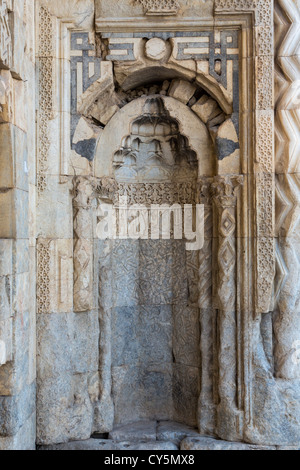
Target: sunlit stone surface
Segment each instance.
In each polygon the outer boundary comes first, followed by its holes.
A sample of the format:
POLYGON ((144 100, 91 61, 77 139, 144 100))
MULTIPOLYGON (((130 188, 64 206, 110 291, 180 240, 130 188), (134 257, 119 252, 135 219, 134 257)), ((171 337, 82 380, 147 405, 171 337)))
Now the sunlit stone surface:
POLYGON ((299 122, 299 0, 0 0, 0 449, 99 450, 255 450, 298 449, 300 445, 300 274, 299 207, 300 203, 299 122))

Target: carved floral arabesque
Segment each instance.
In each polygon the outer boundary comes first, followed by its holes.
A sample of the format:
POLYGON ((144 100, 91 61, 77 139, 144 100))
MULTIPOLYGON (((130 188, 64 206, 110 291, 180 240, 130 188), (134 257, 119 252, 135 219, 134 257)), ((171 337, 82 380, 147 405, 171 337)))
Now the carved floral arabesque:
POLYGON ((118 198, 126 196, 129 205, 136 204, 148 205, 149 204, 167 204, 171 205, 176 203, 183 204, 189 204, 196 203, 196 182, 184 182, 182 183, 137 183, 133 184, 127 183, 118 183, 118 190, 115 196, 115 203, 118 203, 118 198))
MULTIPOLYGON (((216 306, 220 311, 219 319, 220 341, 220 347, 216 368, 222 371, 222 380, 218 379, 213 388, 218 388, 217 396, 223 397, 222 407, 232 411, 233 415, 237 412, 234 400, 236 393, 236 388, 235 384, 237 371, 236 360, 236 317, 235 295, 231 295, 236 291, 236 278, 235 274, 236 256, 236 248, 235 243, 237 190, 243 184, 243 178, 239 176, 227 179, 222 177, 210 178, 202 178, 198 185, 198 192, 200 196, 200 202, 205 204, 205 232, 206 236, 205 245, 199 255, 199 283, 200 295, 199 300, 201 325, 205 334, 209 336, 209 341, 206 341, 202 366, 205 377, 209 377, 209 383, 202 391, 200 398, 200 406, 202 410, 200 426, 204 429, 209 429, 209 419, 205 420, 204 407, 213 407, 213 393, 212 372, 214 367, 213 346, 216 331, 214 331, 212 301, 212 262, 211 253, 212 231, 212 216, 211 197, 212 193, 217 207, 220 232, 218 251, 218 257, 219 273, 216 287, 219 301, 216 306), (228 356, 228 345, 232 354, 228 356), (230 367, 228 367, 229 356, 231 360, 230 367)), ((187 194, 180 203, 188 203, 193 193, 195 194, 195 186, 191 183, 179 183, 175 186, 167 183, 153 184, 131 184, 119 183, 115 197, 117 202, 119 196, 127 196, 128 204, 173 203, 178 202, 178 194, 188 190, 187 194)), ((208 412, 212 414, 212 408, 208 412)))
MULTIPOLYGON (((48 122, 53 116, 53 44, 54 38, 53 23, 50 13, 42 6, 39 11, 39 87, 39 109, 38 132, 38 146, 37 151, 38 155, 37 170, 37 187, 40 195, 46 188, 47 172, 47 162, 50 145, 50 141, 48 133, 48 122)), ((50 280, 49 276, 50 268, 50 254, 49 245, 47 241, 38 243, 37 250, 38 257, 37 262, 37 309, 38 313, 49 313, 50 307, 50 280)))

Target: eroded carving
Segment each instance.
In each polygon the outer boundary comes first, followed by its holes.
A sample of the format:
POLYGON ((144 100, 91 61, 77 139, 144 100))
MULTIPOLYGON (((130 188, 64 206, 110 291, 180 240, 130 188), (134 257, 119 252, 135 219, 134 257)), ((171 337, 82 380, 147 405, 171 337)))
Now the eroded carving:
POLYGON ((187 138, 181 135, 179 131, 179 126, 176 120, 172 118, 167 110, 161 97, 154 97, 147 99, 143 111, 143 115, 132 122, 131 127, 131 134, 125 137, 121 148, 115 153, 113 163, 115 170, 115 176, 118 181, 126 182, 135 181, 147 181, 158 182, 162 181, 195 179, 197 176, 197 170, 198 166, 196 153, 189 147, 187 138))
POLYGON ((94 304, 93 258, 93 222, 92 205, 94 200, 97 187, 97 181, 79 177, 74 180, 73 212, 74 224, 73 222, 74 230, 74 309, 77 313, 91 310, 94 304))
POLYGON ((275 336, 275 375, 281 379, 299 379, 300 373, 297 349, 299 334, 299 301, 300 297, 299 286, 300 267, 299 258, 300 183, 298 172, 299 167, 299 121, 300 109, 298 96, 299 92, 299 75, 300 71, 299 62, 296 58, 299 40, 299 8, 295 3, 288 0, 276 1, 277 27, 274 33, 282 35, 278 44, 276 63, 279 76, 281 80, 281 88, 277 102, 276 117, 276 178, 276 234, 278 238, 276 257, 276 270, 274 299, 275 305, 274 330, 275 336))
MULTIPOLYGON (((184 240, 118 240, 100 242, 100 301, 103 325, 111 329, 111 356, 107 353, 104 363, 112 366, 112 384, 105 382, 108 391, 112 386, 115 408, 115 422, 128 422, 131 414, 140 419, 162 416, 168 419, 172 417, 192 425, 197 425, 197 405, 199 394, 199 363, 200 359, 199 338, 198 278, 199 266, 198 253, 186 253, 184 240), (125 409, 124 405, 128 392, 134 399, 125 409)), ((138 204, 148 207, 152 204, 194 204, 197 200, 197 190, 198 162, 196 152, 191 149, 187 138, 180 133, 178 121, 170 116, 161 95, 151 95, 146 99, 142 113, 129 124, 130 134, 124 137, 121 147, 111 156, 117 187, 113 201, 116 206, 125 198, 128 205, 138 204)))
POLYGON ((229 178, 217 177, 212 186, 215 214, 215 219, 217 226, 215 245, 216 252, 215 261, 218 265, 218 270, 215 281, 216 308, 218 309, 218 318, 217 318, 219 337, 218 370, 219 375, 218 386, 219 403, 218 408, 218 431, 222 437, 225 432, 224 422, 230 420, 233 427, 233 432, 237 439, 241 432, 239 425, 239 412, 237 406, 237 344, 236 339, 237 335, 236 274, 236 261, 237 257, 236 240, 236 219, 237 193, 239 188, 243 183, 243 176, 229 178))

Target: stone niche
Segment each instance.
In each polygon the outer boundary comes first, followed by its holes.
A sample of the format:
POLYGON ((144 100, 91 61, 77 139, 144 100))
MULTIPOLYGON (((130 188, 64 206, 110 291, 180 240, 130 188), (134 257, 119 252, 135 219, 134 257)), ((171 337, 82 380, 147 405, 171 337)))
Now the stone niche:
POLYGON ((173 421, 197 428, 199 433, 227 440, 269 445, 291 445, 300 441, 299 411, 295 412, 295 404, 299 402, 299 367, 290 368, 280 360, 280 347, 274 348, 273 321, 283 349, 288 348, 287 327, 278 315, 273 315, 278 297, 275 245, 274 107, 273 98, 273 4, 272 0, 108 1, 95 0, 95 24, 88 21, 94 10, 87 10, 84 24, 79 21, 77 12, 67 13, 45 1, 39 6, 40 102, 39 138, 41 143, 38 158, 38 206, 48 207, 50 194, 64 207, 64 217, 56 221, 55 230, 45 221, 38 224, 43 235, 38 243, 38 443, 49 444, 89 438, 93 432, 107 433, 116 426, 138 421, 173 421), (186 239, 163 239, 162 235, 153 240, 144 232, 134 239, 99 240, 96 229, 103 216, 103 207, 115 206, 119 215, 125 205, 141 204, 146 210, 152 205, 204 205, 204 246, 199 250, 186 250, 186 239), (56 282, 50 284, 42 274, 53 269, 56 282), (64 67, 58 84, 53 71, 56 67, 64 67), (68 276, 65 269, 57 270, 63 260, 68 266, 68 276), (69 363, 65 364, 61 351, 67 351, 69 363), (73 269, 68 265, 72 251, 73 269), (63 55, 54 60, 57 49, 63 55), (58 44, 48 42, 56 36, 58 44), (66 281, 71 286, 65 294, 66 281), (67 329, 66 337, 58 332, 67 329))
MULTIPOLYGON (((122 424, 134 420, 174 420, 196 427, 200 378, 199 319, 198 296, 198 252, 186 251, 184 239, 161 240, 148 239, 148 233, 141 233, 140 240, 99 241, 98 248, 100 280, 100 303, 106 317, 110 314, 111 334, 112 395, 115 408, 115 424, 122 424), (107 266, 111 266, 110 280, 107 284, 107 266)), ((122 109, 122 117, 115 116, 102 134, 96 152, 96 173, 100 178, 106 176, 113 177, 116 184, 115 205, 126 198, 129 206, 139 204, 146 208, 152 205, 176 205, 180 208, 185 204, 195 204, 197 198, 198 160, 212 161, 212 142, 206 127, 186 106, 172 98, 154 94, 134 100, 122 109), (123 136, 119 149, 115 151, 119 136, 123 136)))

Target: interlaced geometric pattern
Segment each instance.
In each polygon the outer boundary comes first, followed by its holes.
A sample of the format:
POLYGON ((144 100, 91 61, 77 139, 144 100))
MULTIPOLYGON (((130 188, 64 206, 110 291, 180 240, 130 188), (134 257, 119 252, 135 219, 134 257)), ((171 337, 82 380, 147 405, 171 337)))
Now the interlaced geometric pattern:
POLYGON ((49 313, 50 307, 50 255, 49 244, 46 242, 40 242, 37 249, 38 253, 38 262, 37 285, 37 311, 41 314, 45 313, 49 313))
POLYGON ((177 0, 138 0, 143 6, 147 11, 147 13, 160 14, 158 13, 169 14, 175 14, 177 13, 180 6, 177 0))

